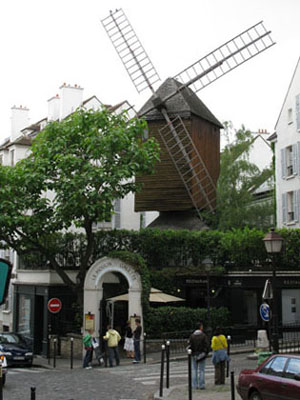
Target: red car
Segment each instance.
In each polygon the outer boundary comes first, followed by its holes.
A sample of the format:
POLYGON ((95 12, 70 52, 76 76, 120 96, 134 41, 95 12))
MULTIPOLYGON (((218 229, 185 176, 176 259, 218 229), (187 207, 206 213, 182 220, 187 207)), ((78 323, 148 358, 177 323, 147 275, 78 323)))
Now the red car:
POLYGON ((277 354, 270 357, 255 370, 244 370, 240 373, 237 386, 237 391, 243 400, 271 400, 286 399, 291 400, 295 399, 300 400, 300 356, 293 355, 277 354))

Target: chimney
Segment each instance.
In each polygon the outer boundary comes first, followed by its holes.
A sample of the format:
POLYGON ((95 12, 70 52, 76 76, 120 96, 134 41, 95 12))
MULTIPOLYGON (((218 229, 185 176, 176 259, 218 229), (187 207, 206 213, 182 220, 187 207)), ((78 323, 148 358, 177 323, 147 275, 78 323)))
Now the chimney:
POLYGON ((74 86, 64 84, 60 87, 61 93, 61 102, 60 115, 60 119, 64 118, 76 110, 82 103, 83 94, 83 90, 80 86, 75 84, 74 86))
POLYGON ((60 115, 60 98, 58 94, 55 95, 57 96, 54 96, 48 100, 48 121, 55 121, 59 119, 60 115))
POLYGON ((29 109, 20 105, 19 107, 15 106, 11 107, 12 112, 11 117, 11 133, 10 140, 13 141, 23 134, 20 131, 29 125, 29 109))

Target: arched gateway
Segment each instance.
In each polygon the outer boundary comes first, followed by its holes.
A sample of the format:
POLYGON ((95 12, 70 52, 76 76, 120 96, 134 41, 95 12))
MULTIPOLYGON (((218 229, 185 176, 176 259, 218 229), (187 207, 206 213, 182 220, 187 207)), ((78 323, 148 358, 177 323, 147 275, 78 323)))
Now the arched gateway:
POLYGON ((98 332, 100 323, 99 318, 99 304, 103 297, 103 282, 114 272, 119 272, 127 279, 128 285, 128 317, 135 315, 140 316, 143 322, 141 299, 142 285, 140 276, 131 265, 119 259, 105 257, 98 260, 91 266, 86 275, 84 285, 84 315, 88 313, 94 314, 95 318, 95 331, 98 332))

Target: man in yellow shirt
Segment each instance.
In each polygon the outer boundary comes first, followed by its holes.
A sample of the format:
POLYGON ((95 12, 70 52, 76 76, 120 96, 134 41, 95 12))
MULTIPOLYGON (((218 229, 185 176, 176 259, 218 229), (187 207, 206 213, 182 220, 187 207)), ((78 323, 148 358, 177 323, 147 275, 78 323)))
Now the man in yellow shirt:
POLYGON ((108 324, 106 335, 102 338, 107 341, 108 348, 109 354, 109 363, 110 367, 113 367, 113 358, 115 358, 116 364, 117 367, 120 363, 120 360, 118 348, 118 344, 121 338, 120 334, 114 329, 109 325, 108 324))

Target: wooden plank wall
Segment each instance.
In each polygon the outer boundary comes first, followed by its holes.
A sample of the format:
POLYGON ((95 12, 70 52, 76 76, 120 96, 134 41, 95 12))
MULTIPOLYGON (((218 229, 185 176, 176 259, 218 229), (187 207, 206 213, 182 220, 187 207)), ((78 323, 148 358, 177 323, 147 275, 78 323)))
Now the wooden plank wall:
MULTIPOLYGON (((165 126, 165 120, 159 121, 149 121, 148 125, 149 129, 149 137, 154 136, 159 143, 161 148, 160 157, 160 162, 156 164, 155 170, 155 174, 150 176, 137 177, 136 180, 144 185, 141 192, 135 194, 135 211, 176 211, 192 209, 193 204, 179 175, 160 137, 158 129, 165 126)), ((184 120, 185 126, 192 134, 193 139, 204 162, 206 162, 215 182, 216 182, 219 174, 219 165, 220 159, 219 148, 220 144, 219 133, 219 128, 195 116, 190 120, 184 120)), ((198 206, 203 204, 203 198, 199 195, 198 206)))

